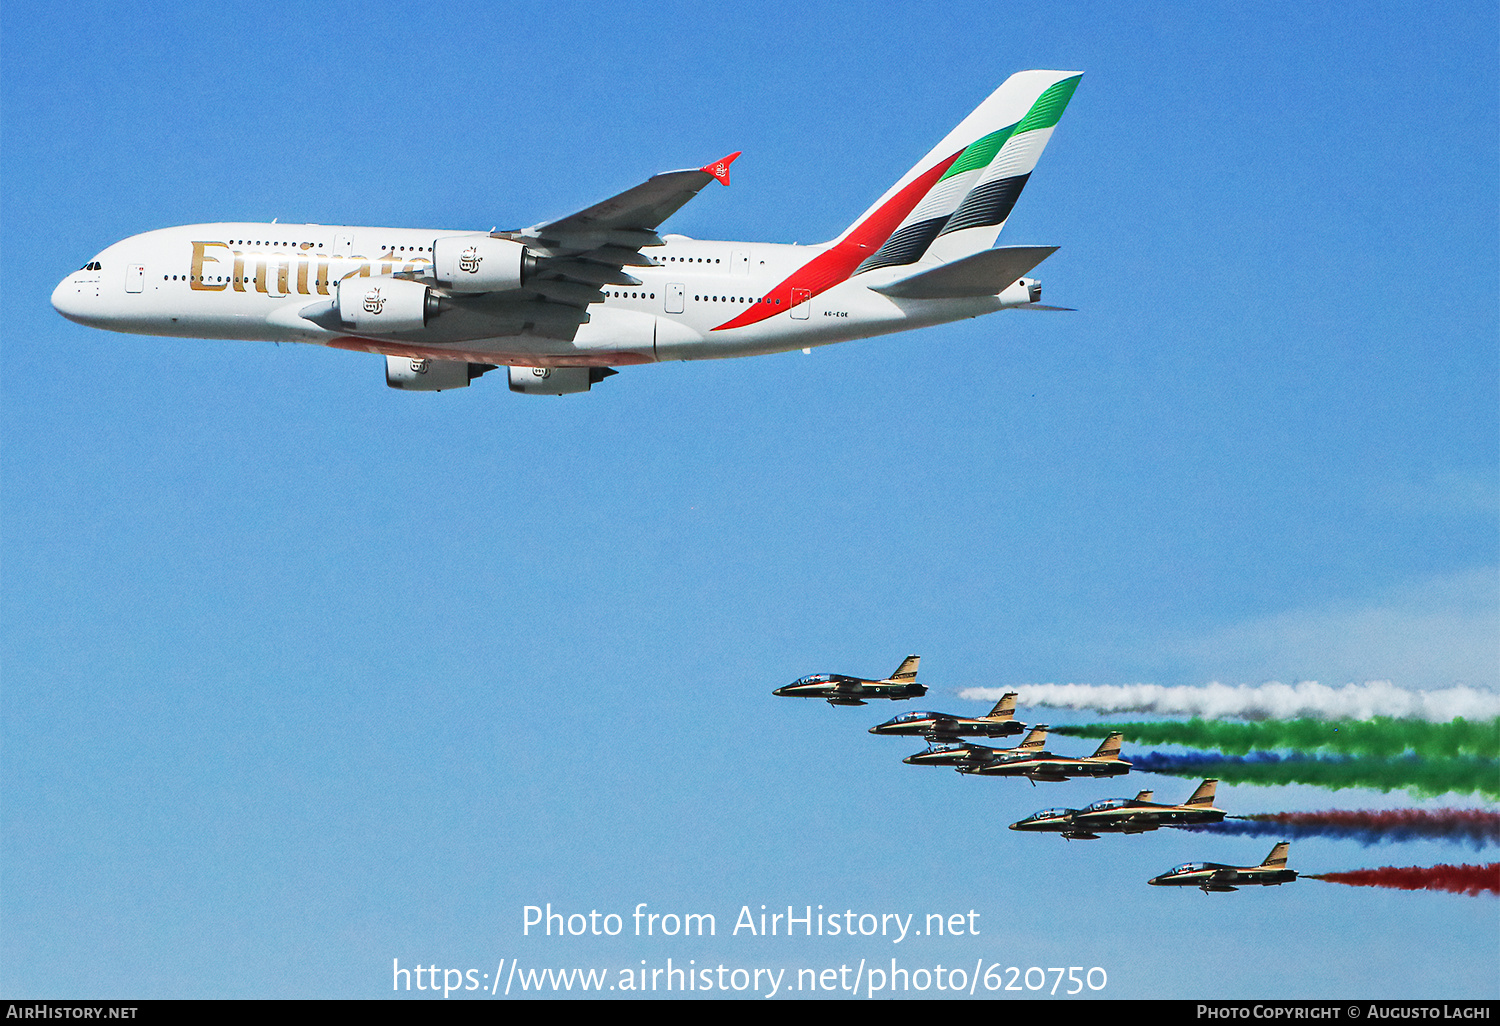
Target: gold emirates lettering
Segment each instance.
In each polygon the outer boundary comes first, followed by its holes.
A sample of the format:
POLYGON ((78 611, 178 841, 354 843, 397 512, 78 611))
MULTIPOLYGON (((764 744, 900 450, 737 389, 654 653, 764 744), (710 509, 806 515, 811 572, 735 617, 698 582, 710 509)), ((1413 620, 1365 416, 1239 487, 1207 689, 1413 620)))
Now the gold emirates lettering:
POLYGON ((193 241, 189 288, 195 291, 247 291, 247 285, 253 285, 255 290, 274 298, 280 298, 290 294, 293 279, 292 262, 296 262, 295 279, 296 295, 330 295, 331 274, 339 274, 341 280, 357 277, 370 277, 372 273, 389 274, 398 269, 402 272, 419 272, 431 266, 431 260, 421 257, 401 257, 385 254, 373 260, 359 255, 331 258, 304 252, 277 254, 269 260, 264 256, 252 256, 251 277, 246 277, 247 261, 246 254, 221 241, 193 241), (224 282, 209 282, 205 270, 226 262, 232 263, 232 272, 224 282), (271 292, 271 276, 274 272, 277 292, 271 292), (372 271, 375 263, 381 265, 378 272, 372 271), (219 249, 227 252, 216 255, 219 249))

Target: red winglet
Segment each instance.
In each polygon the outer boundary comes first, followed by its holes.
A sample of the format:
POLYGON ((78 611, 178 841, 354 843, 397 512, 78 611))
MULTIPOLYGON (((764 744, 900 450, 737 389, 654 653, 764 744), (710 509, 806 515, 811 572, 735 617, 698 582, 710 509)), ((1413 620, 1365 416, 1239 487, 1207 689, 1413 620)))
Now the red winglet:
POLYGON ((742 151, 737 151, 713 163, 700 168, 700 170, 711 175, 726 187, 730 184, 729 166, 740 156, 742 151))

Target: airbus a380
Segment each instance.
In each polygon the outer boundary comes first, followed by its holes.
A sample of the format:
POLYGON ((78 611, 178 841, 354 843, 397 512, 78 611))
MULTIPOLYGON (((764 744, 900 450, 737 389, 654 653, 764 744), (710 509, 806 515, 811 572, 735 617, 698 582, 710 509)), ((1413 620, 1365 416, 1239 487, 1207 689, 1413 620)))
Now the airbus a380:
POLYGON ((129 333, 198 338, 305 342, 386 355, 387 385, 427 392, 465 386, 488 370, 507 365, 513 391, 554 395, 586 391, 616 367, 670 360, 712 359, 783 352, 964 319, 1007 308, 1039 308, 1040 286, 1026 275, 1057 247, 992 247, 1081 77, 1076 72, 1028 71, 1014 74, 835 240, 811 246, 693 240, 656 229, 712 180, 728 185, 735 153, 702 168, 668 172, 575 214, 516 231, 477 232, 287 224, 227 223, 168 228, 133 236, 106 248, 56 287, 51 302, 67 318, 86 325, 129 333))

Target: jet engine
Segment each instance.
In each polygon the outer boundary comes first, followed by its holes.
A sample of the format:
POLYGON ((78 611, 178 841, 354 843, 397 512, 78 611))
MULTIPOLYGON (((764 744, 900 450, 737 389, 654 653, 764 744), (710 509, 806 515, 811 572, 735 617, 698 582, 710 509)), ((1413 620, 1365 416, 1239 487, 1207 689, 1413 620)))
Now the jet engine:
POLYGON ((406 279, 353 277, 340 281, 337 287, 336 305, 340 321, 358 332, 380 334, 422 330, 429 316, 437 313, 437 301, 427 286, 406 279))
POLYGON ((492 292, 518 289, 533 269, 536 261, 523 244, 482 234, 437 238, 433 244, 433 275, 441 285, 455 292, 492 292))
POLYGON ((418 359, 394 356, 386 356, 386 382, 389 387, 406 390, 421 391, 438 391, 469 386, 471 380, 495 368, 493 364, 470 363, 461 361, 418 359))
POLYGON ((559 395, 590 391, 591 385, 619 372, 610 368, 596 367, 536 367, 510 366, 509 371, 509 386, 512 391, 525 394, 538 394, 559 395))

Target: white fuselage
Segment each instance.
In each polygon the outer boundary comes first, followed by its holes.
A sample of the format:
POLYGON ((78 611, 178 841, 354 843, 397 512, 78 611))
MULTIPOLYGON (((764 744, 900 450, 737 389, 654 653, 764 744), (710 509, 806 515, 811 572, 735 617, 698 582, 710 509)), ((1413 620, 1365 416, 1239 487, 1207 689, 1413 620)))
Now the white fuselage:
POLYGON ((796 304, 770 298, 773 290, 828 247, 704 241, 673 235, 647 251, 655 266, 626 268, 641 284, 604 286, 604 299, 588 305, 588 319, 569 340, 527 330, 481 338, 445 339, 441 318, 433 328, 393 337, 362 337, 328 316, 342 280, 424 271, 430 266, 434 238, 465 233, 452 231, 290 224, 220 223, 162 229, 134 236, 112 245, 56 286, 52 304, 69 319, 91 326, 129 333, 200 338, 307 342, 368 351, 528 366, 603 365, 731 357, 788 351, 967 318, 1029 302, 1026 278, 997 295, 943 300, 893 299, 869 288, 918 271, 918 266, 881 269, 843 281, 796 304))

